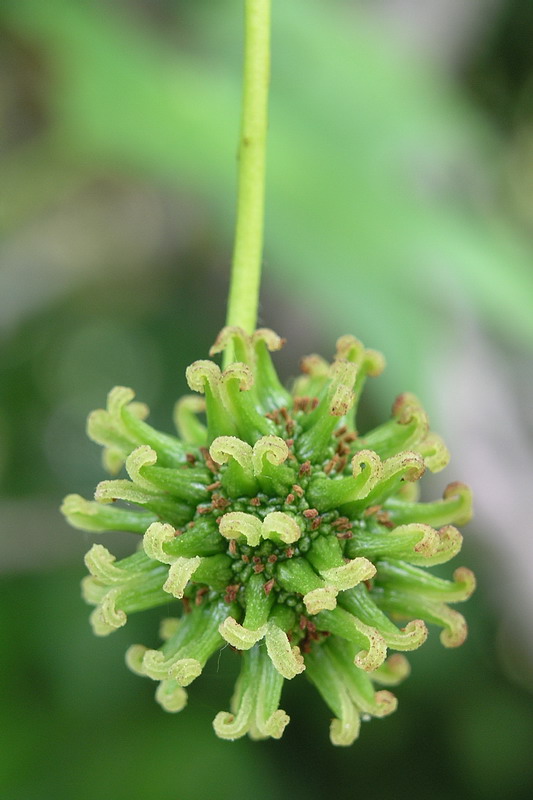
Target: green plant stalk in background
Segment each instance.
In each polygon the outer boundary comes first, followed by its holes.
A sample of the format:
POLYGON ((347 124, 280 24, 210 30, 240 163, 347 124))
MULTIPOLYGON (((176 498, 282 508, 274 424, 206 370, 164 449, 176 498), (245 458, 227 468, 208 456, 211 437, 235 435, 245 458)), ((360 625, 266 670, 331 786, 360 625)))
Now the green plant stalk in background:
POLYGON ((237 217, 226 325, 240 327, 250 335, 256 327, 263 243, 266 148, 268 117, 268 94, 270 75, 270 0, 246 0, 245 26, 246 24, 242 114, 239 148, 239 168, 237 217))
POLYGON ((304 671, 334 714, 329 736, 335 745, 350 745, 358 736, 361 719, 386 716, 396 708, 396 698, 386 689, 375 690, 375 684, 394 686, 410 672, 403 652, 417 649, 427 638, 426 622, 442 627, 441 643, 452 648, 466 639, 466 620, 448 604, 467 600, 475 586, 474 575, 466 568, 455 569, 452 581, 432 575, 426 568, 447 562, 459 552, 463 538, 453 523, 467 523, 471 513, 471 492, 461 483, 450 484, 439 502, 418 503, 418 482, 426 469, 436 473, 448 464, 449 454, 441 438, 430 431, 428 419, 416 396, 406 393, 395 399, 390 420, 360 436, 355 413, 366 378, 382 372, 384 359, 351 336, 340 337, 332 364, 314 354, 302 360, 302 374, 289 391, 279 382, 270 354, 284 342, 270 329, 255 330, 262 248, 268 69, 269 1, 246 0, 246 51, 236 239, 227 325, 218 336, 209 355, 223 354, 224 370, 211 360, 194 361, 185 374, 193 393, 179 400, 174 414, 178 437, 158 432, 145 421, 149 411, 125 386, 111 390, 106 407, 90 414, 87 434, 104 447, 104 465, 113 475, 125 467, 128 476, 100 482, 92 502, 73 494, 64 499, 62 511, 73 526, 97 533, 118 528, 143 536, 139 551, 118 562, 104 546, 95 543, 85 558, 90 575, 83 581, 83 596, 95 608, 90 617, 95 634, 106 635, 126 624, 128 614, 174 602, 176 616, 161 623, 162 646, 156 649, 134 644, 126 655, 131 670, 159 682, 155 698, 166 711, 179 712, 187 703, 186 691, 211 657, 227 643, 240 653, 241 669, 229 712, 219 711, 213 722, 215 732, 224 739, 280 737, 290 718, 279 706, 283 684, 304 671))

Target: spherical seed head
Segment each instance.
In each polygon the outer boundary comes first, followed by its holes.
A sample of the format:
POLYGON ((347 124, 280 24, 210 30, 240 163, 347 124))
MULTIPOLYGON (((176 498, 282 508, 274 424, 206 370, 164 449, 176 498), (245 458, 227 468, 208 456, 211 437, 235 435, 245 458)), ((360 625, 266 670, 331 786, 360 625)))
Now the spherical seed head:
POLYGON ((449 484, 441 500, 420 504, 413 488, 426 469, 437 471, 445 466, 449 456, 441 438, 430 431, 427 416, 417 398, 407 392, 393 403, 391 420, 360 436, 356 428, 357 407, 365 379, 382 371, 384 360, 352 336, 340 337, 332 365, 316 355, 302 359, 302 375, 289 392, 277 378, 270 354, 284 343, 275 333, 263 328, 250 336, 235 326, 221 331, 209 355, 218 355, 229 346, 239 359, 223 370, 213 361, 197 360, 187 371, 187 382, 194 393, 177 403, 175 416, 179 437, 159 432, 146 423, 147 407, 134 401, 134 391, 120 386, 109 394, 107 408, 89 416, 89 434, 106 449, 105 463, 114 471, 124 463, 128 477, 100 482, 93 502, 69 494, 61 510, 74 527, 97 533, 118 528, 142 535, 142 548, 119 562, 102 544, 93 545, 85 560, 91 575, 83 580, 84 599, 95 607, 90 619, 95 633, 104 636, 125 625, 129 614, 160 605, 166 618, 171 604, 174 617, 162 626, 163 645, 158 650, 132 644, 126 662, 134 672, 160 682, 155 698, 166 711, 179 712, 187 702, 185 688, 200 674, 208 659, 227 643, 241 653, 241 670, 229 712, 219 712, 214 721, 215 732, 224 739, 280 737, 290 718, 278 707, 284 681, 305 672, 335 716, 329 733, 335 745, 350 745, 359 733, 361 718, 392 713, 397 701, 389 691, 375 690, 375 684, 396 685, 410 672, 402 652, 418 648, 428 636, 425 621, 442 627, 441 642, 448 647, 460 646, 466 635, 466 620, 448 604, 466 600, 475 588, 474 575, 462 566, 448 580, 434 576, 427 568, 450 560, 460 550, 462 538, 454 523, 464 524, 471 516, 471 495, 464 483, 449 484))

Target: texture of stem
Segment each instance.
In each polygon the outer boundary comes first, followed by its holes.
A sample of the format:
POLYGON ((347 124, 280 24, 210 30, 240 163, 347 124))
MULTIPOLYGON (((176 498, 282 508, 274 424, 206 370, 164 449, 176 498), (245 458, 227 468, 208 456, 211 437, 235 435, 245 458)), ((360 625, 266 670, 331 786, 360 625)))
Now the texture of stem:
POLYGON ((255 329, 257 316, 263 243, 266 147, 268 112, 268 96, 270 69, 270 0, 245 0, 245 43, 242 115, 239 148, 237 215, 227 319, 227 325, 241 327, 249 334, 255 329))

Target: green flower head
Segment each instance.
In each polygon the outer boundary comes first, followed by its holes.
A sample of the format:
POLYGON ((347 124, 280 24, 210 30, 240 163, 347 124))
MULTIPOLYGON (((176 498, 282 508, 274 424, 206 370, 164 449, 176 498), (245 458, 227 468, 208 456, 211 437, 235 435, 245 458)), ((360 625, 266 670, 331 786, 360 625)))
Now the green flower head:
POLYGON ((461 566, 449 581, 435 576, 426 568, 446 562, 460 551, 462 538, 454 524, 466 523, 471 515, 471 493, 460 483, 449 484, 441 501, 418 503, 418 481, 426 469, 436 472, 446 466, 449 454, 441 438, 429 431, 428 418, 416 397, 405 393, 394 402, 391 419, 361 437, 356 430, 356 408, 366 377, 381 373, 384 359, 349 335, 340 338, 332 364, 315 355, 302 360, 302 373, 289 393, 278 380, 270 355, 284 342, 270 330, 258 330, 250 336, 238 328, 224 328, 210 352, 211 357, 228 349, 236 360, 222 371, 213 360, 196 361, 187 370, 187 381, 194 394, 180 399, 174 412, 179 438, 159 432, 146 423, 147 406, 134 401, 134 391, 118 386, 109 393, 107 409, 94 411, 88 419, 88 435, 104 447, 104 466, 116 475, 124 464, 128 477, 100 482, 93 502, 70 494, 61 508, 72 526, 93 532, 120 529, 143 536, 136 553, 118 562, 104 546, 95 543, 85 558, 90 575, 83 580, 83 597, 95 607, 90 620, 96 635, 106 635, 126 624, 128 614, 175 601, 176 618, 162 620, 158 650, 135 644, 125 656, 131 670, 159 682, 155 698, 167 711, 178 712, 187 704, 187 689, 211 656, 229 643, 239 656, 241 668, 229 711, 220 711, 212 722, 216 733, 224 739, 280 737, 290 718, 279 706, 283 683, 304 672, 334 714, 329 736, 335 745, 349 745, 357 738, 361 719, 386 716, 396 708, 396 697, 386 687, 399 683, 410 671, 403 652, 417 649, 427 638, 426 622, 441 626, 441 642, 448 647, 460 646, 466 635, 465 619, 448 605, 468 599, 475 586, 473 573, 461 566))

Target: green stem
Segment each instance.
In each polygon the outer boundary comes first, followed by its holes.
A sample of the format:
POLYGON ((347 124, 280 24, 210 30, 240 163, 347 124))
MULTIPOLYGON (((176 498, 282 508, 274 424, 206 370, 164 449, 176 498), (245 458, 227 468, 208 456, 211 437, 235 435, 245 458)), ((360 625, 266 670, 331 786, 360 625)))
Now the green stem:
POLYGON ((270 0, 245 0, 245 42, 242 116, 239 149, 237 216, 227 317, 227 325, 240 327, 251 334, 256 327, 263 244, 266 145, 268 114, 268 96, 270 69, 270 0))

